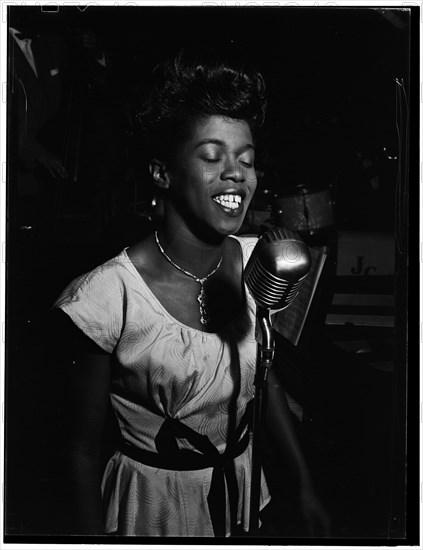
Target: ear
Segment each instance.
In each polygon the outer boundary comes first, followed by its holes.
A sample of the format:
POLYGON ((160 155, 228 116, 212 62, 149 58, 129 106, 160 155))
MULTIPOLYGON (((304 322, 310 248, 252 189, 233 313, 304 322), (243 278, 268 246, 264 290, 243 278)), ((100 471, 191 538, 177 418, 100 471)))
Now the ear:
POLYGON ((150 161, 149 168, 151 174, 155 183, 159 188, 164 189, 168 189, 170 185, 170 181, 166 167, 165 163, 155 158, 150 161))

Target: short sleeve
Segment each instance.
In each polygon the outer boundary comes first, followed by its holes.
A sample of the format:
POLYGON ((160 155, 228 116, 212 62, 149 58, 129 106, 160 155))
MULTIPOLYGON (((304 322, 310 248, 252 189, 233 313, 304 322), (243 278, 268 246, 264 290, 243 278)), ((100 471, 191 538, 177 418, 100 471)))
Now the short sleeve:
POLYGON ((124 291, 122 282, 119 276, 117 267, 111 262, 108 266, 104 264, 91 272, 77 278, 70 283, 55 302, 52 308, 59 308, 66 313, 80 330, 106 352, 112 353, 116 346, 122 332, 124 297, 124 291))

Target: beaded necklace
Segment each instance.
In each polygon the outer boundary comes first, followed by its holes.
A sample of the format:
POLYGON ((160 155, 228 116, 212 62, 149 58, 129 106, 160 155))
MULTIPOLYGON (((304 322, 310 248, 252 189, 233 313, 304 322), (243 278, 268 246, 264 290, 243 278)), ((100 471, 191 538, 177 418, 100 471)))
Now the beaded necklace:
POLYGON ((190 277, 200 284, 200 291, 197 300, 199 304, 200 314, 200 323, 205 326, 207 326, 209 322, 207 311, 207 303, 206 294, 204 288, 204 283, 220 268, 222 261, 223 257, 222 255, 216 267, 208 274, 205 277, 201 278, 198 277, 186 270, 177 265, 165 252, 163 248, 160 243, 158 236, 158 232, 155 230, 155 238, 157 245, 159 249, 162 254, 171 265, 186 275, 190 277))

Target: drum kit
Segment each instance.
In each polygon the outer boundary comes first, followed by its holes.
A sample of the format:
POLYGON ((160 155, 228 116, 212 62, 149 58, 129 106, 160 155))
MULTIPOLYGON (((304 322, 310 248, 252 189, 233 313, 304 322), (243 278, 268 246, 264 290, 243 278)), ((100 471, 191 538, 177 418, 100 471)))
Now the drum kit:
POLYGON ((248 221, 250 225, 256 228, 261 232, 261 228, 270 224, 286 228, 297 233, 306 240, 310 237, 316 237, 334 228, 335 224, 335 200, 332 186, 299 184, 276 192, 272 189, 258 189, 250 210, 248 221))

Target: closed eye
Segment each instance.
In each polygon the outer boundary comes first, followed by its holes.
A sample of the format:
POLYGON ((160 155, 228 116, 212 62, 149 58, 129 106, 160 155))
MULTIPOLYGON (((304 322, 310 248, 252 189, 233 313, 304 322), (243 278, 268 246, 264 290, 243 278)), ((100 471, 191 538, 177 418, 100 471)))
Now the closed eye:
POLYGON ((215 159, 217 158, 203 158, 203 162, 204 161, 208 163, 215 163, 220 162, 220 159, 219 158, 215 159))

